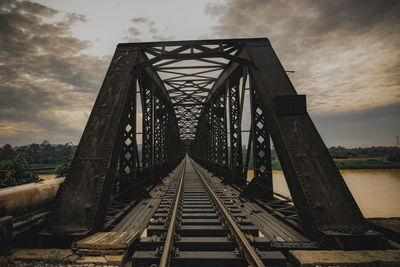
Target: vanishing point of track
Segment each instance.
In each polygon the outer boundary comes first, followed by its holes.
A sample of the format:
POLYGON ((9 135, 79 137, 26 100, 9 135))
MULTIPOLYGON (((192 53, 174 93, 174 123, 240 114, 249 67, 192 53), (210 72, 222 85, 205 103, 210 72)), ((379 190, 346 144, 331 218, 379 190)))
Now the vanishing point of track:
MULTIPOLYGON (((226 230, 230 239, 230 243, 235 247, 234 252, 237 259, 241 260, 242 265, 246 260, 248 266, 265 266, 258 253, 248 241, 245 233, 239 228, 237 219, 234 219, 212 187, 206 176, 202 172, 200 166, 187 156, 180 165, 177 171, 177 179, 169 186, 177 193, 170 195, 165 195, 171 200, 166 203, 171 207, 164 224, 164 230, 168 225, 168 228, 163 245, 159 251, 162 252, 160 262, 158 266, 163 267, 189 264, 193 265, 189 260, 185 261, 179 257, 179 253, 184 253, 184 251, 180 251, 174 242, 179 238, 179 234, 182 230, 182 225, 191 224, 193 233, 188 235, 198 236, 201 235, 203 239, 208 237, 212 238, 215 233, 211 225, 209 234, 206 233, 208 225, 215 223, 223 226, 226 230), (214 217, 219 219, 210 218, 206 213, 200 213, 209 211, 211 210, 215 213, 214 217), (199 216, 192 216, 193 219, 187 219, 189 215, 195 215, 197 211, 199 216), (202 233, 196 232, 196 226, 203 230, 202 233)), ((145 263, 138 260, 139 265, 145 263)), ((135 263, 135 254, 133 257, 135 263)))

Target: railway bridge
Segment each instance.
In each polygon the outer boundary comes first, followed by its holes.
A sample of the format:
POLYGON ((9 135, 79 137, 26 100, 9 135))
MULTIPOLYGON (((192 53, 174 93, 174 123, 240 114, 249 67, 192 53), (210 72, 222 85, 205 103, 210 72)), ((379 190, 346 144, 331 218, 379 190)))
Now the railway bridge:
POLYGON ((324 255, 325 259, 335 251, 351 253, 365 252, 361 258, 376 257, 389 252, 399 255, 395 235, 378 229, 365 219, 323 142, 307 111, 305 95, 298 95, 267 38, 182 41, 118 44, 72 162, 70 170, 42 221, 16 237, 14 243, 17 248, 56 249, 54 255, 64 255, 62 262, 69 260, 83 264, 101 256, 103 260, 93 263, 110 265, 117 258, 117 265, 126 262, 136 266, 285 266, 289 263, 301 264, 302 254, 324 255), (271 161, 271 149, 272 143, 278 157, 291 195, 285 196, 274 191, 271 161), (73 251, 73 256, 62 254, 64 250, 73 251), (248 176, 249 170, 254 170, 254 177, 248 176))

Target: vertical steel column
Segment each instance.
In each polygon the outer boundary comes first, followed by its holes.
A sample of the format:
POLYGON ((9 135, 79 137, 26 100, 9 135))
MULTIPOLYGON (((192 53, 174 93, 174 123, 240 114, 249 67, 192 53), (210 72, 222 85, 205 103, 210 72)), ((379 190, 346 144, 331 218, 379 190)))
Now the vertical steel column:
POLYGON ((161 126, 162 142, 162 164, 163 174, 168 168, 167 164, 168 162, 168 140, 167 135, 168 137, 168 132, 167 127, 169 118, 167 110, 168 110, 168 106, 164 105, 161 123, 162 127, 161 126))
POLYGON ((222 177, 226 177, 228 168, 227 135, 226 112, 226 91, 224 90, 220 95, 216 96, 214 103, 214 108, 215 116, 216 124, 215 122, 217 144, 215 148, 218 156, 217 158, 218 174, 222 177))
POLYGON ((136 134, 136 103, 137 99, 136 88, 136 79, 132 79, 132 84, 130 90, 133 90, 134 92, 132 96, 128 117, 123 137, 122 150, 120 157, 119 166, 120 177, 123 177, 127 175, 132 176, 136 178, 137 163, 138 157, 137 145, 136 134))
POLYGON ((207 151, 207 135, 205 121, 205 111, 203 110, 199 117, 198 123, 196 129, 196 134, 190 146, 190 151, 189 151, 191 158, 195 159, 196 161, 202 165, 206 164, 205 163, 204 161, 207 157, 203 154, 207 151))
POLYGON ((217 97, 214 97, 214 98, 212 102, 212 108, 211 112, 212 118, 212 124, 211 126, 213 130, 212 134, 213 134, 212 138, 213 142, 212 147, 213 155, 212 153, 213 165, 213 172, 218 174, 219 176, 219 164, 221 156, 220 153, 219 140, 220 142, 219 133, 219 129, 220 127, 217 113, 218 101, 217 97))
POLYGON ((162 104, 159 95, 158 95, 154 97, 154 170, 155 174, 158 178, 162 160, 162 142, 161 138, 162 138, 161 134, 162 128, 161 130, 162 124, 162 114, 163 112, 162 108, 162 104))
POLYGON ((173 118, 173 120, 170 120, 170 130, 172 134, 171 135, 171 142, 170 140, 171 147, 170 145, 171 152, 170 156, 174 163, 175 165, 179 159, 180 155, 178 154, 180 153, 179 148, 180 143, 179 132, 178 128, 177 123, 176 117, 172 117, 174 115, 172 115, 174 111, 171 109, 171 118, 173 118))
POLYGON ((230 157, 231 179, 227 179, 227 181, 237 184, 245 184, 245 181, 243 177, 243 169, 242 146, 241 130, 240 115, 240 106, 241 106, 239 94, 239 77, 234 77, 227 81, 227 89, 229 98, 230 138, 230 157))
POLYGON ((201 154, 198 156, 201 157, 201 158, 203 166, 207 166, 208 161, 209 157, 209 149, 208 149, 210 141, 208 136, 207 119, 207 112, 203 112, 202 115, 202 124, 200 125, 202 133, 199 137, 198 140, 198 146, 201 151, 201 154))
POLYGON ((168 130, 169 139, 168 144, 169 163, 172 167, 175 165, 177 165, 184 155, 183 146, 182 142, 181 142, 178 128, 177 119, 174 112, 173 107, 172 109, 171 105, 167 112, 169 113, 168 126, 168 130))
POLYGON ((266 187, 262 189, 262 198, 273 198, 272 168, 271 163, 271 157, 270 138, 268 130, 265 121, 263 113, 260 107, 259 101, 251 79, 250 80, 250 95, 252 122, 252 127, 253 153, 254 182, 262 185, 266 187))
POLYGON ((206 111, 207 127, 207 141, 208 139, 207 146, 207 162, 208 170, 212 171, 213 155, 213 146, 214 142, 213 137, 213 126, 211 110, 211 103, 206 107, 207 113, 206 111))
POLYGON ((195 139, 196 145, 194 149, 196 154, 197 159, 200 163, 202 165, 205 167, 209 166, 208 165, 209 155, 209 147, 210 143, 208 127, 208 118, 207 107, 205 107, 202 112, 199 119, 198 130, 197 128, 195 139))
POLYGON ((227 114, 226 110, 227 98, 227 93, 225 89, 224 92, 221 96, 220 102, 221 104, 220 109, 222 113, 222 117, 220 118, 221 122, 220 134, 221 142, 220 140, 221 156, 221 167, 222 173, 220 174, 225 177, 229 174, 228 163, 228 141, 227 120, 227 114))
POLYGON ((144 77, 142 77, 141 82, 142 109, 143 111, 143 126, 142 149, 142 161, 143 175, 146 176, 154 177, 154 97, 153 93, 152 82, 144 77))
POLYGON ((215 130, 215 125, 214 114, 212 106, 214 101, 212 99, 211 102, 207 109, 208 117, 208 131, 209 137, 208 156, 209 156, 208 161, 208 169, 211 171, 215 171, 215 168, 214 170, 217 155, 215 149, 216 145, 215 130))

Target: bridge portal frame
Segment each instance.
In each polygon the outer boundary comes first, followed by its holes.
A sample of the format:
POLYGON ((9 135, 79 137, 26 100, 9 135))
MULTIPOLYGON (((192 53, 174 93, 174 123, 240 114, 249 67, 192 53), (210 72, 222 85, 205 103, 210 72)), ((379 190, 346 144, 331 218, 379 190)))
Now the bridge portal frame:
MULTIPOLYGON (((80 142, 69 173, 57 197, 57 203, 48 229, 54 233, 71 234, 87 234, 99 230, 103 227, 109 203, 115 193, 113 184, 126 174, 130 179, 124 179, 128 189, 135 189, 160 182, 160 177, 176 165, 186 152, 199 163, 231 184, 242 189, 242 196, 263 200, 273 199, 270 141, 271 137, 280 162, 302 227, 309 236, 317 240, 328 238, 347 240, 349 236, 363 239, 372 235, 356 203, 307 112, 305 97, 297 93, 267 38, 233 39, 118 44, 117 48, 80 142), (241 154, 243 109, 245 90, 249 90, 251 106, 251 126, 248 143, 248 152, 244 160, 241 154), (136 97, 137 85, 140 90, 143 114, 143 148, 141 160, 138 151, 136 134, 126 126, 136 127, 136 97), (250 183, 246 182, 250 156, 250 146, 253 151, 255 177, 250 183), (172 65, 177 63, 190 60, 203 63, 198 66, 172 65), (220 73, 217 78, 208 75, 217 69, 220 73), (161 78, 160 73, 167 73, 175 77, 161 78), (179 71, 189 69, 197 72, 183 73, 179 71), (247 79, 251 88, 245 88, 247 79), (77 187, 80 194, 76 196, 77 187), (129 138, 131 143, 124 142, 129 138), (216 60, 223 58, 225 62, 216 60)), ((125 196, 131 199, 137 196, 137 191, 125 190, 125 196)))

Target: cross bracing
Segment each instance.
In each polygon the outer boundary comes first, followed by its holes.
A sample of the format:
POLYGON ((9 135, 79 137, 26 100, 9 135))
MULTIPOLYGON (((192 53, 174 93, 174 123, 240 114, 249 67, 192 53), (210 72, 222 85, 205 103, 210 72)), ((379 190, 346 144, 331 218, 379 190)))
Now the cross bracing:
POLYGON ((65 183, 58 194, 56 205, 51 217, 49 231, 68 235, 85 234, 119 222, 112 204, 129 203, 135 198, 151 198, 149 192, 158 185, 165 183, 162 179, 187 155, 214 175, 237 190, 236 198, 262 201, 264 207, 312 239, 346 247, 349 239, 368 241, 375 240, 375 233, 370 232, 355 201, 307 112, 306 97, 297 93, 267 38, 263 38, 239 39, 181 41, 119 44, 117 48, 80 142, 65 183), (271 151, 271 139, 278 156, 291 196, 290 198, 274 192, 272 180, 271 151), (142 116, 141 144, 138 142, 137 117, 139 105, 142 116), (248 170, 253 170, 254 178, 249 182, 248 170), (243 117, 248 117, 247 128, 243 128, 243 117), (242 132, 248 132, 248 140, 242 140, 242 132), (245 154, 242 149, 243 144, 248 146, 245 154), (78 187, 80 191, 79 198, 76 193, 78 187), (246 102, 250 112, 245 110, 246 102))
POLYGON ((235 57, 241 47, 241 43, 226 43, 222 41, 218 43, 204 44, 186 44, 178 45, 167 43, 157 43, 153 45, 147 45, 140 46, 147 56, 149 60, 141 65, 143 66, 151 64, 160 77, 165 87, 175 111, 178 122, 181 140, 193 140, 194 138, 199 117, 207 98, 210 96, 213 85, 222 71, 229 61, 235 57))

